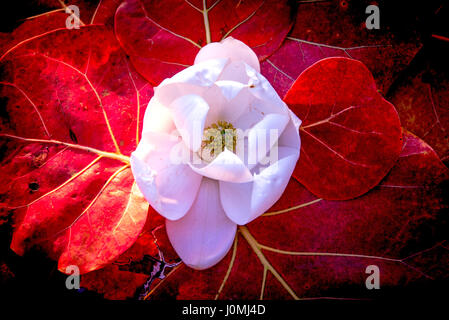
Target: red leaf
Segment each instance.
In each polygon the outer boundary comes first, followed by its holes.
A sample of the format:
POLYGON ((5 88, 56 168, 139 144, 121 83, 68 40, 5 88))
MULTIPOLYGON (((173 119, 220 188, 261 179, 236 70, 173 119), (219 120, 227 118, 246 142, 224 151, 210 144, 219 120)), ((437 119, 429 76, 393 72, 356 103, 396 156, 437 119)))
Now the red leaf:
POLYGON ((50 13, 43 15, 38 16, 34 18, 29 18, 29 21, 15 29, 13 33, 5 33, 1 34, 0 48, 1 56, 8 52, 18 44, 22 41, 29 39, 33 37, 58 28, 65 28, 65 20, 67 19, 68 15, 63 12, 59 11, 55 11, 50 13))
POLYGON ((365 26, 364 19, 369 15, 365 15, 365 8, 373 1, 347 1, 334 0, 330 1, 305 1, 299 4, 294 28, 288 36, 280 49, 261 64, 262 73, 269 80, 280 95, 284 96, 294 81, 307 67, 324 58, 338 56, 356 59, 361 61, 372 71, 378 87, 381 92, 386 94, 388 89, 398 75, 411 61, 421 46, 417 36, 411 36, 411 38, 395 37, 396 33, 391 31, 385 23, 381 13, 381 30, 368 30, 365 26))
MULTIPOLYGON (((154 256, 157 259, 159 251, 156 243, 160 244, 164 253, 163 261, 172 262, 178 258, 175 252, 171 246, 165 232, 164 225, 164 218, 159 215, 150 206, 149 211, 149 218, 137 241, 113 263, 105 268, 91 272, 81 277, 81 286, 91 291, 103 294, 105 298, 113 300, 131 298, 136 298, 140 293, 138 289, 143 287, 151 274, 160 270, 160 265, 155 264, 154 256)), ((159 281, 161 276, 153 278, 152 284, 156 286, 159 281)))
POLYGON ((300 128, 301 142, 301 155, 293 175, 315 195, 326 199, 341 200, 353 198, 363 194, 378 184, 394 164, 401 150, 402 144, 400 122, 394 107, 377 92, 374 80, 368 69, 360 62, 346 58, 329 58, 320 61, 303 72, 286 95, 284 100, 303 122, 300 128))
MULTIPOLYGON (((403 126, 410 131, 426 141, 437 153, 448 166, 449 164, 449 97, 448 93, 449 87, 449 82, 447 78, 447 72, 440 69, 439 65, 426 65, 414 70, 400 82, 391 95, 391 101, 395 104, 403 126)), ((442 59, 447 60, 446 55, 442 59)))
POLYGON ((159 84, 163 79, 171 76, 188 66, 193 64, 195 56, 201 47, 210 42, 215 42, 231 36, 244 42, 254 50, 260 59, 264 59, 270 55, 278 48, 290 29, 292 22, 290 16, 292 10, 285 0, 280 1, 268 0, 235 1, 231 0, 203 1, 192 1, 174 0, 166 1, 136 0, 126 0, 117 10, 115 18, 115 31, 118 39, 138 71, 149 81, 154 84, 159 84))
MULTIPOLYGON (((147 298, 152 299, 176 298, 181 299, 289 299, 352 298, 375 297, 374 292, 365 288, 366 266, 377 265, 380 270, 380 286, 384 291, 399 286, 406 288, 414 284, 447 278, 449 257, 444 224, 448 222, 442 210, 448 210, 448 204, 444 200, 444 184, 449 178, 449 172, 431 148, 418 138, 407 133, 403 150, 396 164, 388 175, 378 186, 362 197, 348 201, 329 201, 319 199, 293 179, 279 202, 267 213, 245 227, 240 227, 234 247, 224 260, 214 267, 203 271, 196 271, 182 265, 173 269, 153 286, 147 298)), ((159 229, 156 233, 161 250, 171 250, 163 229, 159 229)), ((103 285, 109 295, 118 284, 103 285)), ((162 223, 160 219, 151 214, 157 224, 162 223)), ((151 246, 153 240, 147 240, 147 245, 151 246)))
POLYGON ((122 2, 122 0, 100 0, 98 4, 91 19, 91 24, 100 24, 104 25, 112 30, 114 27, 114 19, 115 13, 118 7, 122 2))
MULTIPOLYGON (((7 210, 16 212, 16 228, 11 246, 19 255, 31 247, 37 246, 47 251, 50 256, 59 259, 59 269, 64 272, 67 265, 76 264, 83 273, 100 268, 112 261, 133 244, 145 223, 148 205, 134 184, 127 155, 135 149, 145 106, 153 91, 128 65, 124 55, 113 34, 100 26, 87 26, 78 30, 54 29, 21 41, 2 56, 0 63, 3 70, 1 85, 1 94, 6 103, 5 115, 1 124, 2 147, 6 149, 6 156, 2 162, 1 193, 7 210)), ((34 27, 32 23, 25 25, 21 28, 34 27)))
POLYGON ((144 274, 127 271, 121 271, 119 265, 115 264, 111 264, 102 269, 91 272, 81 277, 81 286, 95 292, 101 294, 104 298, 112 300, 122 300, 133 297, 137 288, 144 284, 148 276, 144 274))

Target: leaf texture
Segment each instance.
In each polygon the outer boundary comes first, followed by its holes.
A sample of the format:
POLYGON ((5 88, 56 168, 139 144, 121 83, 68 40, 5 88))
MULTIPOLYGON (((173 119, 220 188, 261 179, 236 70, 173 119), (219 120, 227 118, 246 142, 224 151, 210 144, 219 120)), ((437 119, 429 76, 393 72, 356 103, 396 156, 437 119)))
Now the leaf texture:
MULTIPOLYGON (((7 49, 0 60, 2 71, 1 92, 6 106, 1 125, 1 140, 6 155, 2 162, 1 188, 4 214, 14 212, 17 226, 14 233, 11 248, 20 254, 33 247, 39 247, 59 261, 59 269, 64 272, 67 265, 76 264, 83 273, 99 268, 112 261, 134 243, 146 221, 148 205, 134 185, 127 155, 136 147, 145 105, 152 94, 152 88, 140 78, 128 63, 113 34, 101 26, 86 26, 78 30, 52 29, 20 41, 7 49)), ((32 28, 32 23, 23 25, 32 28)))
MULTIPOLYGON (((420 35, 413 33, 398 37, 396 32, 385 22, 386 9, 381 12, 381 30, 368 30, 365 26, 365 9, 372 1, 347 1, 333 0, 331 1, 300 1, 293 29, 288 35, 281 48, 261 64, 261 70, 280 95, 283 97, 297 77, 308 67, 321 59, 332 57, 346 57, 361 61, 372 71, 378 88, 385 95, 390 86, 398 76, 409 64, 421 47, 420 35)), ((403 12, 397 12, 398 16, 403 12)))
POLYGON ((361 62, 347 58, 328 58, 320 61, 305 70, 298 78, 287 93, 284 100, 302 121, 300 129, 301 143, 301 155, 294 172, 294 176, 313 193, 322 198, 333 200, 344 200, 360 196, 378 184, 394 164, 402 148, 402 136, 399 118, 393 105, 388 102, 377 92, 374 80, 369 71, 361 62))
MULTIPOLYGON (((223 261, 213 268, 202 271, 196 271, 182 265, 167 269, 164 278, 156 280, 146 295, 147 299, 352 299, 374 298, 376 293, 365 288, 365 281, 368 276, 365 272, 367 265, 377 265, 380 270, 380 284, 384 292, 399 286, 406 288, 426 281, 446 279, 449 256, 446 231, 448 224, 447 216, 448 204, 444 197, 448 179, 448 171, 433 150, 420 139, 409 133, 405 133, 403 149, 397 163, 377 187, 357 199, 346 201, 329 201, 316 197, 295 180, 291 179, 286 192, 276 204, 263 216, 244 227, 240 227, 233 247, 223 261)), ((154 238, 164 253, 166 263, 177 261, 166 237, 162 219, 156 215, 150 215, 146 236, 139 238, 134 246, 115 265, 116 277, 134 274, 149 274, 149 271, 138 267, 149 263, 142 257, 155 253, 154 238)), ((114 299, 113 285, 101 280, 112 272, 99 270, 83 279, 81 285, 94 291, 100 289, 114 299)), ((136 280, 133 284, 123 282, 129 292, 132 285, 139 292, 143 282, 136 280)))
POLYGON ((292 25, 292 7, 285 1, 264 0, 238 1, 227 0, 203 1, 172 0, 168 1, 134 0, 126 0, 119 6, 115 16, 115 34, 135 67, 150 83, 157 85, 165 78, 169 77, 194 63, 194 59, 200 48, 208 43, 220 41, 226 37, 231 36, 244 42, 252 48, 261 60, 272 54, 281 44, 292 25))

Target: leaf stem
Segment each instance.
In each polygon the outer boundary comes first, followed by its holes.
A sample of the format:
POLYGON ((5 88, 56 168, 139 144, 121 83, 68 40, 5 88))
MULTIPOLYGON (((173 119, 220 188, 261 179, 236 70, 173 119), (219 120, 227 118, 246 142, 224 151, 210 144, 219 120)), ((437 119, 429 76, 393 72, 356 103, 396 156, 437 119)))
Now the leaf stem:
POLYGON ((224 278, 217 293, 215 297, 215 300, 219 300, 218 299, 228 279, 235 261, 237 251, 238 243, 238 234, 236 234, 234 241, 232 256, 226 273, 224 278))
POLYGON ((26 138, 18 136, 6 134, 0 134, 0 137, 5 137, 19 140, 27 142, 31 142, 44 143, 62 145, 66 146, 70 148, 81 150, 97 154, 104 157, 121 161, 127 164, 130 164, 130 158, 127 156, 121 154, 109 152, 104 151, 89 147, 65 142, 51 139, 50 140, 42 139, 38 139, 26 138))
MULTIPOLYGON (((259 244, 249 231, 246 226, 239 226, 239 230, 242 235, 247 241, 257 256, 264 267, 274 275, 274 276, 287 291, 296 301, 300 299, 293 290, 276 270, 266 258, 262 252, 259 244)), ((265 286, 265 281, 263 281, 263 286, 265 286)))
POLYGON ((209 21, 208 14, 208 10, 206 6, 206 0, 203 0, 203 10, 202 10, 204 22, 206 36, 206 40, 207 44, 211 43, 211 35, 209 21))
POLYGON ((285 213, 308 206, 321 201, 323 199, 319 198, 312 201, 295 206, 291 207, 290 207, 286 209, 270 212, 268 212, 262 215, 262 216, 266 217, 268 216, 272 216, 280 214, 285 213))

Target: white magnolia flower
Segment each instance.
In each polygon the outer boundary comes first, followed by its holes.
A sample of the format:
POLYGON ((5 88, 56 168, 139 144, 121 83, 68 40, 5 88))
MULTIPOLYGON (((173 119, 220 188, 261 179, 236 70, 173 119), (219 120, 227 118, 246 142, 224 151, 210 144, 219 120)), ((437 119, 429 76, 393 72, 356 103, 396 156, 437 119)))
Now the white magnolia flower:
POLYGON ((172 245, 185 264, 197 270, 212 267, 224 257, 232 245, 238 225, 244 225, 260 216, 278 200, 285 189, 299 157, 300 141, 298 129, 301 122, 288 108, 265 78, 261 75, 258 58, 250 48, 240 41, 230 38, 218 43, 212 43, 202 48, 196 57, 194 65, 165 80, 156 88, 145 114, 141 141, 131 157, 132 171, 139 188, 153 208, 166 218, 166 229, 172 245), (216 129, 219 134, 214 139, 201 133, 216 129), (211 148, 222 136, 225 143, 218 149, 211 148))

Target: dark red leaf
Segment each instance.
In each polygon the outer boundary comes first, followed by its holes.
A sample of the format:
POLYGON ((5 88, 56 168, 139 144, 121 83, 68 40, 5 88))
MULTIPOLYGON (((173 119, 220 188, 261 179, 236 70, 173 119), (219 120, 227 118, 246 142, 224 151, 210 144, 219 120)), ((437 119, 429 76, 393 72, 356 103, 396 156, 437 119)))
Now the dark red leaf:
MULTIPOLYGON (((21 40, 3 54, 0 63, 3 71, 0 91, 6 106, 1 124, 2 146, 7 152, 2 162, 1 191, 4 212, 14 212, 16 225, 11 246, 13 250, 20 254, 31 247, 37 246, 47 251, 49 255, 59 260, 59 269, 64 272, 67 265, 76 264, 83 273, 100 268, 112 261, 133 244, 146 220, 148 205, 134 184, 127 155, 135 149, 145 106, 152 94, 152 88, 129 67, 124 55, 112 32, 101 26, 89 26, 76 30, 58 29, 48 30, 39 35, 30 30, 31 38, 21 40)), ((21 30, 34 27, 34 23, 25 23, 21 30)))
MULTIPOLYGON (((407 77, 400 82, 391 95, 391 101, 395 104, 403 126, 424 140, 432 146, 437 153, 448 166, 449 162, 449 97, 448 93, 449 87, 449 82, 447 78, 447 70, 441 70, 439 66, 426 65, 412 71, 407 77)), ((445 61, 447 57, 441 58, 445 61)))
POLYGON ((311 66, 300 75, 286 95, 284 100, 303 122, 300 128, 301 144, 301 154, 294 173, 295 177, 314 194, 325 199, 341 200, 353 198, 363 194, 378 184, 394 164, 401 150, 402 144, 400 122, 394 106, 389 103, 377 92, 374 80, 368 69, 360 62, 347 58, 327 58, 311 66))
POLYGON ((1 34, 0 43, 0 50, 2 56, 22 41, 26 41, 34 36, 40 35, 48 31, 54 30, 58 28, 65 28, 65 20, 67 19, 68 15, 63 12, 59 11, 55 11, 50 13, 33 18, 30 18, 28 22, 19 26, 13 33, 5 33, 1 34))
POLYGON ((122 0, 100 0, 94 12, 91 19, 91 24, 100 24, 104 25, 112 30, 113 30, 114 26, 114 21, 115 13, 118 7, 122 2, 122 0))
POLYGON ((100 294, 106 299, 117 300, 122 300, 134 297, 137 288, 142 286, 145 283, 148 276, 142 273, 138 273, 120 270, 120 266, 116 264, 110 264, 104 268, 96 271, 91 272, 81 277, 82 287, 100 294))
POLYGON ((384 11, 381 11, 381 30, 368 30, 365 26, 365 20, 367 16, 364 9, 373 1, 347 1, 333 0, 331 1, 305 1, 299 4, 294 28, 288 36, 280 49, 261 64, 261 70, 280 95, 284 96, 294 81, 304 69, 323 58, 339 56, 360 60, 372 71, 378 88, 385 95, 388 89, 398 75, 411 61, 421 46, 418 36, 414 34, 400 37, 385 24, 384 11))
POLYGON ((118 8, 115 18, 115 30, 117 37, 136 69, 149 81, 154 84, 159 84, 163 79, 171 76, 188 66, 193 64, 195 57, 200 48, 210 42, 217 42, 226 37, 231 36, 244 42, 254 50, 260 59, 264 59, 273 53, 281 44, 292 25, 291 8, 285 0, 280 1, 268 0, 235 1, 231 0, 203 1, 188 1, 178 0, 162 1, 140 0, 126 0, 118 8))

